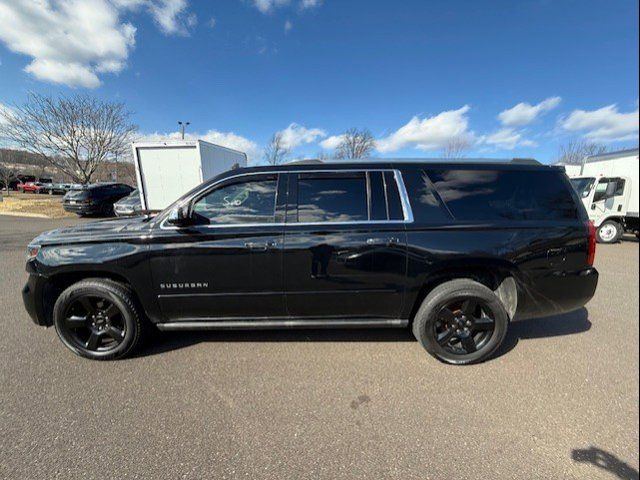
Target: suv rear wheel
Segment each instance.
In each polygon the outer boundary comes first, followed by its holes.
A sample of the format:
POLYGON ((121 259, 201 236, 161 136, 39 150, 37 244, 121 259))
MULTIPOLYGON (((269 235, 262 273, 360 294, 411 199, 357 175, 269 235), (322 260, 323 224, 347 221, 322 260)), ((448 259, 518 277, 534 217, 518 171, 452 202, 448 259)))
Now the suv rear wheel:
POLYGON ((501 344, 506 336, 509 320, 508 314, 499 298, 487 287, 477 282, 466 279, 458 279, 441 284, 427 295, 413 321, 413 332, 416 338, 429 353, 439 360, 449 364, 462 365, 481 362, 491 356, 501 344))
POLYGON ((142 337, 144 320, 129 288, 117 282, 106 279, 87 279, 75 283, 62 292, 55 304, 53 314, 55 328, 62 342, 77 355, 96 360, 108 360, 121 358, 132 352, 142 337))

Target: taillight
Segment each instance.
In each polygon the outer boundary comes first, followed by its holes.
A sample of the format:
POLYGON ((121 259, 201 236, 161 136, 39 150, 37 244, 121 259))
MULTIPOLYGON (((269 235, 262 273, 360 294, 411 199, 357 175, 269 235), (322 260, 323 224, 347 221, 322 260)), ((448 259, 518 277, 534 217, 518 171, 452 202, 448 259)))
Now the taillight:
POLYGON ((591 221, 587 221, 588 231, 588 255, 587 260, 589 267, 594 265, 596 250, 596 231, 594 223, 591 221))

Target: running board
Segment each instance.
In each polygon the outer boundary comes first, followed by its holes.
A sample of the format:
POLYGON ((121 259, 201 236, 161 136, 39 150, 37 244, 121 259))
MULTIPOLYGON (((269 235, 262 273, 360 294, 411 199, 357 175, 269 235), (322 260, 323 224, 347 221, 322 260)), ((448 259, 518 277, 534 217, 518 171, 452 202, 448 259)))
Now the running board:
POLYGON ((257 319, 255 320, 249 320, 187 321, 163 323, 156 324, 157 328, 163 331, 190 330, 207 330, 278 329, 313 328, 363 328, 376 327, 395 328, 406 327, 408 324, 408 320, 396 319, 357 319, 335 320, 331 319, 321 320, 317 319, 301 320, 286 319, 278 320, 265 320, 257 319))

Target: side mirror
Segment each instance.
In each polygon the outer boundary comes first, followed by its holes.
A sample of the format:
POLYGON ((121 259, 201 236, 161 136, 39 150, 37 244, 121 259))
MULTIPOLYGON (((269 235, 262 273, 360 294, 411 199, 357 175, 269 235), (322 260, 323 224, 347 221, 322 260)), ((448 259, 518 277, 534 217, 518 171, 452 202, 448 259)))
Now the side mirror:
POLYGON ((193 224, 193 219, 189 213, 189 209, 188 205, 183 205, 172 210, 167 218, 166 222, 171 225, 179 227, 184 227, 193 224))
POLYGON ((614 182, 609 182, 606 189, 605 198, 611 198, 615 196, 615 193, 617 189, 617 182, 612 181, 614 182))

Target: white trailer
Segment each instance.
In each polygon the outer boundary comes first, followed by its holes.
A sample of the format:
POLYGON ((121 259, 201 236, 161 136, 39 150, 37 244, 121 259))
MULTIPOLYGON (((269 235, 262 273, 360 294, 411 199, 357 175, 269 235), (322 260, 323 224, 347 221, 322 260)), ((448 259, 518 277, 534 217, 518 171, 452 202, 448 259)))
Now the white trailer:
POLYGON ((191 189, 221 173, 233 168, 243 167, 247 165, 247 157, 245 153, 237 151, 200 140, 133 143, 133 155, 136 171, 137 182, 143 210, 162 210, 191 189))
POLYGON ((587 157, 582 166, 580 174, 571 178, 571 182, 580 196, 591 219, 595 224, 598 240, 603 243, 613 243, 619 241, 625 231, 637 235, 640 229, 639 222, 639 185, 639 149, 631 149, 587 157))

